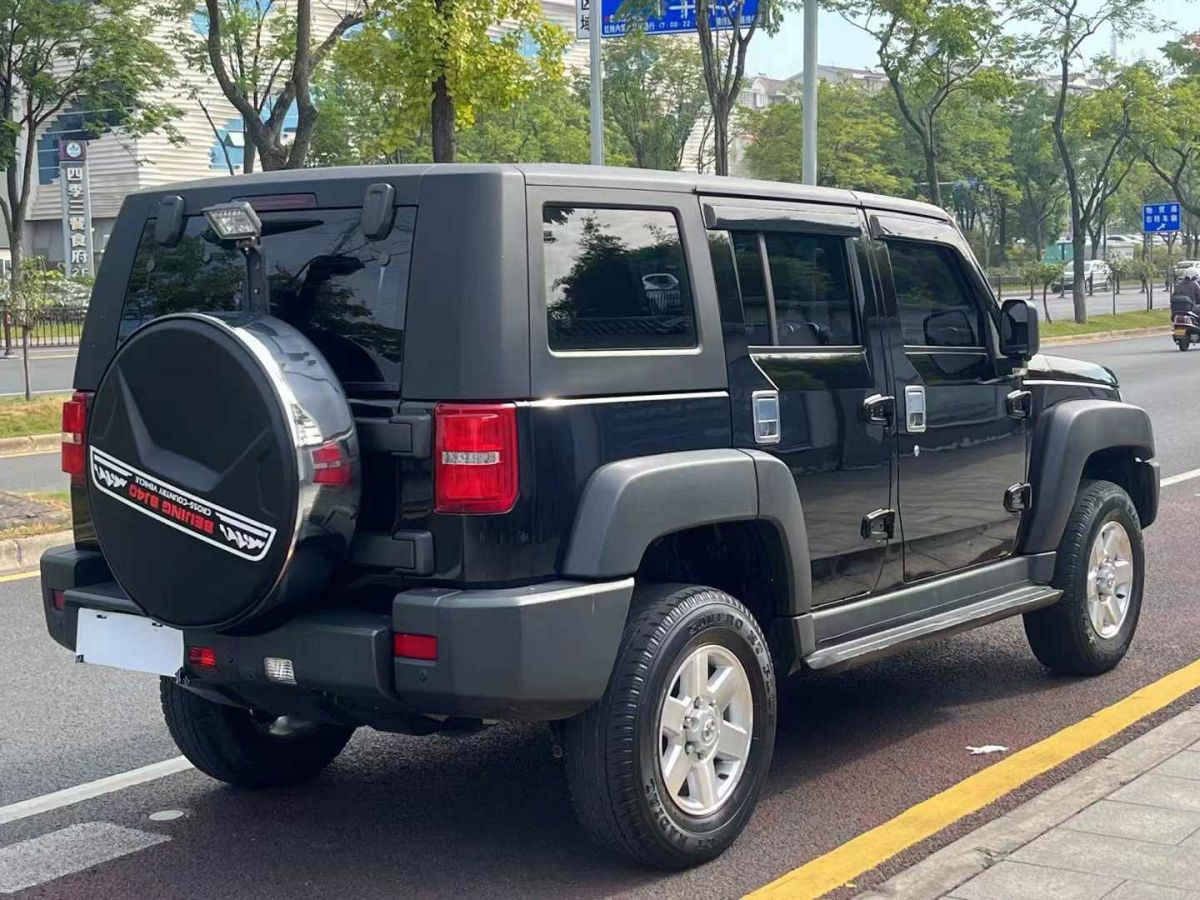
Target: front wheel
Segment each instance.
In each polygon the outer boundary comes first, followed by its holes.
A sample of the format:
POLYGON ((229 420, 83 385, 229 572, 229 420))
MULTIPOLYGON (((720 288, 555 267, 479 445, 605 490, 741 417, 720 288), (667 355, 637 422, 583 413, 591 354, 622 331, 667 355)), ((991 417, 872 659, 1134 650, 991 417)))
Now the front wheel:
POLYGON ((576 811, 587 833, 600 844, 639 863, 662 868, 686 868, 715 858, 736 839, 753 812, 771 761, 776 723, 776 685, 772 660, 760 628, 748 610, 734 598, 716 589, 696 586, 664 585, 638 589, 606 693, 596 705, 565 724, 566 770, 576 811))
POLYGON ((1058 549, 1053 583, 1063 594, 1054 605, 1024 615, 1024 624, 1029 643, 1039 661, 1056 673, 1072 675, 1098 675, 1115 667, 1125 656, 1137 626, 1141 608, 1144 577, 1144 543, 1138 513, 1127 493, 1118 485, 1105 481, 1084 481, 1081 486, 1058 549))
POLYGON ((339 754, 354 732, 352 727, 301 722, 288 717, 257 714, 251 711, 210 701, 178 685, 172 678, 161 678, 160 685, 162 708, 167 726, 179 750, 198 769, 214 778, 236 786, 254 788, 289 786, 314 778, 339 754))

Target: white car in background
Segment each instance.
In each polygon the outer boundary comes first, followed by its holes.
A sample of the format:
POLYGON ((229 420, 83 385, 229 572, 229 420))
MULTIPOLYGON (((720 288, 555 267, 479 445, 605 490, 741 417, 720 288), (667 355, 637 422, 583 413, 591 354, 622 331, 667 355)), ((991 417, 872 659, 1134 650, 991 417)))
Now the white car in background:
MULTIPOLYGON (((1112 272, 1107 262, 1103 260, 1085 260, 1084 265, 1084 275, 1085 287, 1090 291, 1098 289, 1110 289, 1112 282, 1112 272)), ((1075 278, 1073 263, 1069 263, 1064 266, 1062 278, 1056 286, 1064 291, 1069 290, 1073 287, 1075 278)))

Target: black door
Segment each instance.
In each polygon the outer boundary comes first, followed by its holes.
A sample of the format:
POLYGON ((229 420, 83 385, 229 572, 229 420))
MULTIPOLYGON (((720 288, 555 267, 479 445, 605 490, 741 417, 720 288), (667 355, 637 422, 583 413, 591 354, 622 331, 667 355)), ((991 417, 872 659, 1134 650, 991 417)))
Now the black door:
POLYGON ((804 512, 812 560, 813 602, 817 606, 868 593, 876 588, 887 547, 886 535, 863 536, 863 520, 875 512, 882 531, 891 489, 891 443, 884 424, 872 424, 864 414, 864 405, 887 387, 882 364, 884 347, 873 324, 875 303, 864 290, 858 256, 858 218, 853 209, 831 218, 823 231, 820 214, 809 211, 790 221, 776 209, 774 218, 709 234, 726 325, 735 444, 770 451, 784 460, 793 473, 804 512), (778 429, 773 439, 754 434, 753 416, 756 399, 778 397, 778 429), (735 292, 741 303, 725 302, 735 292))
MULTIPOLYGON (((1020 387, 1009 363, 998 357, 994 303, 964 253, 957 232, 947 224, 938 240, 908 240, 894 218, 880 254, 892 312, 888 329, 897 412, 898 499, 904 554, 904 580, 909 582, 1001 558, 1013 551, 1020 521, 1016 508, 1026 471, 1025 421, 1010 414, 1008 396, 1020 387)), ((917 233, 925 237, 937 230, 922 222, 917 233)))

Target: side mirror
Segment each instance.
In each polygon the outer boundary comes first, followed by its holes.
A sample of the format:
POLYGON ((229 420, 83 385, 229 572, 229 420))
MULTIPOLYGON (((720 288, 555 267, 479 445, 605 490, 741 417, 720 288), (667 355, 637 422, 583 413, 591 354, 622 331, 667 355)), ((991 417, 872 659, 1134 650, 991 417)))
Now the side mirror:
POLYGON ((1039 352, 1040 346, 1038 315, 1036 307, 1024 299, 1011 298, 1003 302, 1001 314, 1000 352, 1007 357, 1027 361, 1039 352))

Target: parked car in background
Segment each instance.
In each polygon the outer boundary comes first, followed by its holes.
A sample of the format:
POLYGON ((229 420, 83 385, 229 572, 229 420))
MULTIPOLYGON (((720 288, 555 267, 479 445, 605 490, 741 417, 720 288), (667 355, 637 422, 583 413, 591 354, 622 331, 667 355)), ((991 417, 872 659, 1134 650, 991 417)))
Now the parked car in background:
MULTIPOLYGON (((1108 263, 1103 260, 1087 260, 1084 264, 1085 287, 1089 291, 1097 289, 1110 289, 1112 282, 1112 271, 1108 263)), ((1075 275, 1073 263, 1068 263, 1064 266, 1062 278, 1054 285, 1055 289, 1065 291, 1073 288, 1075 275)))

